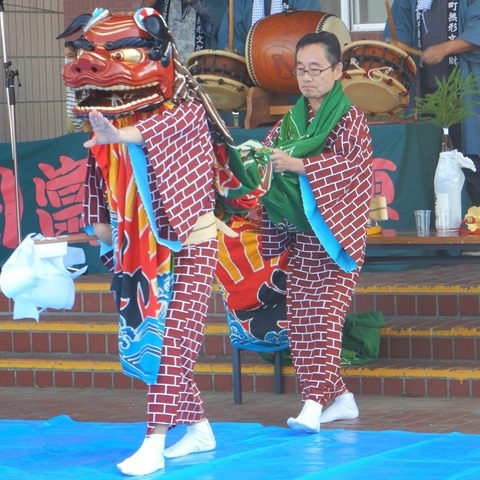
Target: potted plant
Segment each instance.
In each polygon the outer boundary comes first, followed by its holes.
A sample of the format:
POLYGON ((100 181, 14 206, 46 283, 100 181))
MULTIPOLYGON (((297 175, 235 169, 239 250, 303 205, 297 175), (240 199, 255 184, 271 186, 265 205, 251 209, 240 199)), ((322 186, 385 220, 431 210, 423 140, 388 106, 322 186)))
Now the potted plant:
POLYGON ((451 151, 451 145, 449 131, 450 127, 455 124, 462 123, 469 115, 475 115, 474 108, 479 102, 473 101, 472 96, 480 93, 477 81, 472 72, 466 76, 461 71, 457 65, 452 71, 449 76, 440 80, 435 76, 437 88, 435 92, 427 94, 423 97, 417 97, 417 110, 421 117, 419 121, 433 123, 443 129, 442 144, 442 151, 451 151))
POLYGON ((418 112, 421 117, 419 121, 432 123, 442 128, 443 130, 441 151, 434 179, 435 203, 435 217, 437 232, 448 234, 457 232, 462 220, 461 194, 465 178, 461 168, 468 168, 475 171, 474 162, 456 150, 452 150, 449 130, 451 126, 463 122, 469 115, 476 115, 473 108, 477 103, 472 96, 480 94, 476 78, 472 74, 464 75, 457 66, 452 71, 449 76, 440 80, 436 77, 437 90, 417 99, 418 112))

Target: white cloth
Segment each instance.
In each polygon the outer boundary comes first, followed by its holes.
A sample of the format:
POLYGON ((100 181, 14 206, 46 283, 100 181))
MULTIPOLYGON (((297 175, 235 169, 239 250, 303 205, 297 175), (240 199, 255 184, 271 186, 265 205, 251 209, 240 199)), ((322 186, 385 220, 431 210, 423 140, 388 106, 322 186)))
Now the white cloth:
POLYGON ((433 0, 418 0, 417 5, 416 12, 420 14, 423 23, 426 31, 428 34, 428 28, 427 28, 424 15, 426 11, 430 10, 433 0))
POLYGON ((13 319, 28 318, 39 320, 39 313, 47 308, 62 309, 71 309, 75 299, 75 288, 73 279, 82 274, 86 270, 86 266, 75 272, 68 271, 67 267, 85 262, 85 255, 81 248, 68 247, 67 242, 60 242, 45 244, 35 244, 33 240, 46 238, 41 235, 29 234, 15 250, 2 268, 0 279, 0 287, 5 296, 14 300, 13 319))
MULTIPOLYGON (((253 0, 252 19, 252 26, 259 20, 265 17, 265 0, 253 0)), ((271 14, 281 13, 284 9, 283 4, 283 0, 271 0, 271 14)))

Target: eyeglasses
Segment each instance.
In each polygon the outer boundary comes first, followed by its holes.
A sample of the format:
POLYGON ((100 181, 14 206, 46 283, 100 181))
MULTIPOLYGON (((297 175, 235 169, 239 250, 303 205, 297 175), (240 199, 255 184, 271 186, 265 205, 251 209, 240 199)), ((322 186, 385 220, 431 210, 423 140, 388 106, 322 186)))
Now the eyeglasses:
POLYGON ((293 69, 291 71, 293 75, 298 76, 302 76, 307 73, 308 74, 313 77, 319 76, 321 73, 329 69, 334 67, 334 65, 331 65, 324 69, 321 69, 315 68, 305 69, 301 68, 293 69))

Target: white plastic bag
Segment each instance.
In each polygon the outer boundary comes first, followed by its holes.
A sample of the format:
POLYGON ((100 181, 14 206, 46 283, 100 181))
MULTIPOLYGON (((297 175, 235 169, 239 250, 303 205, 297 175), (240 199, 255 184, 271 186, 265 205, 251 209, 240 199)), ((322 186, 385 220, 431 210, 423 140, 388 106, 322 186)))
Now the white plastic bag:
POLYGON ((462 190, 464 184, 465 178, 462 168, 467 168, 476 171, 473 161, 456 150, 445 152, 441 152, 434 178, 435 206, 436 218, 438 218, 438 212, 445 211, 449 211, 449 229, 452 233, 457 231, 463 219, 461 202, 462 190))
POLYGON ((73 279, 82 274, 86 270, 87 266, 72 273, 66 267, 86 262, 83 250, 79 248, 69 247, 66 242, 60 242, 45 244, 35 244, 33 240, 46 238, 41 235, 29 234, 15 250, 2 268, 0 276, 0 287, 5 296, 14 300, 14 306, 13 319, 32 318, 38 321, 40 312, 47 308, 62 309, 71 309, 75 299, 75 288, 73 279))

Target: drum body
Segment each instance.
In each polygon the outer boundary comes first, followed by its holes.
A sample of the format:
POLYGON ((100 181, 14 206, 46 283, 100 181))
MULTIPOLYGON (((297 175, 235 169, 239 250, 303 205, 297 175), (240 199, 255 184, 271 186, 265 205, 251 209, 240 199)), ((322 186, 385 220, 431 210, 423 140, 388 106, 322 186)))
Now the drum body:
POLYGON ((300 93, 296 78, 291 72, 295 65, 295 49, 298 42, 305 34, 326 31, 336 34, 341 46, 348 44, 351 40, 349 30, 342 20, 335 15, 317 11, 304 10, 300 11, 290 10, 263 18, 254 24, 249 31, 246 41, 246 56, 248 72, 254 84, 272 93, 296 94, 300 93))
POLYGON ((215 107, 221 110, 230 110, 234 111, 246 108, 246 96, 248 89, 252 84, 247 70, 245 58, 239 55, 230 52, 219 50, 200 50, 191 54, 186 60, 185 65, 191 74, 210 96, 215 107))
POLYGON ((393 115, 409 106, 409 90, 416 77, 416 66, 414 61, 406 52, 392 45, 378 41, 369 40, 353 42, 344 47, 342 57, 344 71, 341 81, 344 91, 351 101, 369 115, 393 115))

